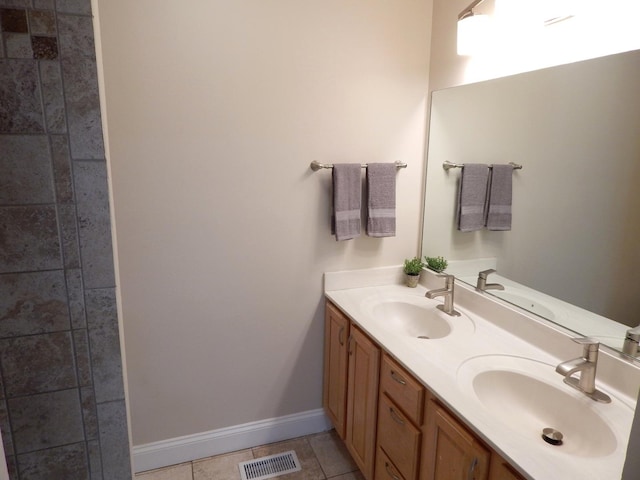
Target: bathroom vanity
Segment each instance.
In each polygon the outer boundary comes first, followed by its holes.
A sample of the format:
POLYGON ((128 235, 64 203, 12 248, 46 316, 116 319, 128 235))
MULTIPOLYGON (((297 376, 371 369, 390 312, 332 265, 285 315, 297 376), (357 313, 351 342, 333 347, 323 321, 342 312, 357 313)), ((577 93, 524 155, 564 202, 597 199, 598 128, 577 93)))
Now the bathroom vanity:
POLYGON ((638 366, 614 352, 600 351, 595 385, 613 398, 610 404, 598 403, 563 382, 563 377, 555 371, 556 365, 581 355, 581 347, 575 344, 568 333, 558 327, 460 284, 456 286, 455 306, 462 316, 452 318, 436 308, 443 300, 424 298, 427 290, 441 287, 442 279, 427 271, 416 289, 403 286, 401 267, 326 273, 324 408, 366 480, 440 480, 459 479, 490 480, 582 478, 596 480, 621 478, 640 379, 638 366), (549 426, 565 435, 560 446, 545 442, 541 432, 549 426))

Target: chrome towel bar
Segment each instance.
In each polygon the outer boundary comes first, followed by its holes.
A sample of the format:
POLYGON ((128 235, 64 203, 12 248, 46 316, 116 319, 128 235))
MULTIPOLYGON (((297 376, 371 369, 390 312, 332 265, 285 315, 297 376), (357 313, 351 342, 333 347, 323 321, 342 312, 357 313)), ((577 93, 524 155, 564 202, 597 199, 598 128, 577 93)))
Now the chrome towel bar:
MULTIPOLYGON (((443 169, 447 171, 453 168, 463 168, 465 164, 457 164, 452 162, 446 161, 444 162, 443 163, 443 169)), ((512 166, 514 170, 518 170, 523 168, 523 166, 512 162, 507 163, 512 166)), ((489 168, 492 168, 493 165, 489 165, 489 168)))
MULTIPOLYGON (((314 161, 311 162, 310 167, 313 171, 317 171, 321 169, 331 169, 333 168, 333 164, 325 164, 318 162, 314 160, 314 161)), ((396 168, 406 168, 407 164, 403 162, 395 161, 396 168)), ((361 164, 361 168, 367 168, 368 164, 361 164)))

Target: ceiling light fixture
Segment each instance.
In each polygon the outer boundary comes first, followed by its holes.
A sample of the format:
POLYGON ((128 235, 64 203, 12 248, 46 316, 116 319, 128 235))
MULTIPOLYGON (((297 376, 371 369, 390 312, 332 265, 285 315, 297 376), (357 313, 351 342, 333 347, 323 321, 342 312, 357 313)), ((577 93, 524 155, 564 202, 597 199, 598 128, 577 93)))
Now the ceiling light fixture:
POLYGON ((457 51, 458 55, 472 55, 480 50, 480 48, 487 36, 487 28, 489 20, 489 15, 475 14, 472 10, 485 0, 475 0, 458 15, 457 34, 457 51))

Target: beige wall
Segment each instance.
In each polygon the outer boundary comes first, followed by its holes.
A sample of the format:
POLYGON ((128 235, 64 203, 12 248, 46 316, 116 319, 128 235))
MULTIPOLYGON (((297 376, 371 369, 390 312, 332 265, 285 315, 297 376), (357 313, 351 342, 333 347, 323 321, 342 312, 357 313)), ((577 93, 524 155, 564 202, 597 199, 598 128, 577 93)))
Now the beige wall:
POLYGON ((395 264, 418 251, 420 223, 430 31, 431 0, 372 1, 204 1, 170 2, 98 0, 120 284, 134 445, 315 409, 321 407, 323 310, 322 305, 322 272, 395 264), (408 169, 399 171, 397 237, 385 239, 360 238, 339 244, 330 234, 330 171, 310 172, 309 163, 313 159, 328 163, 407 161, 408 169))

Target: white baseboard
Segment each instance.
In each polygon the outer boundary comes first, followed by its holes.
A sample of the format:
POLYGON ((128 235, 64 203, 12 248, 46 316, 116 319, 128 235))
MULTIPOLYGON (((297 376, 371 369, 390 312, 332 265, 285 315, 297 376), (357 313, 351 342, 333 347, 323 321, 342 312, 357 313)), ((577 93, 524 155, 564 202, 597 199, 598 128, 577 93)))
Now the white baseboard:
POLYGON ((254 447, 266 444, 330 430, 332 426, 321 408, 296 414, 253 422, 244 424, 156 442, 132 447, 134 469, 136 473, 216 455, 254 447))

